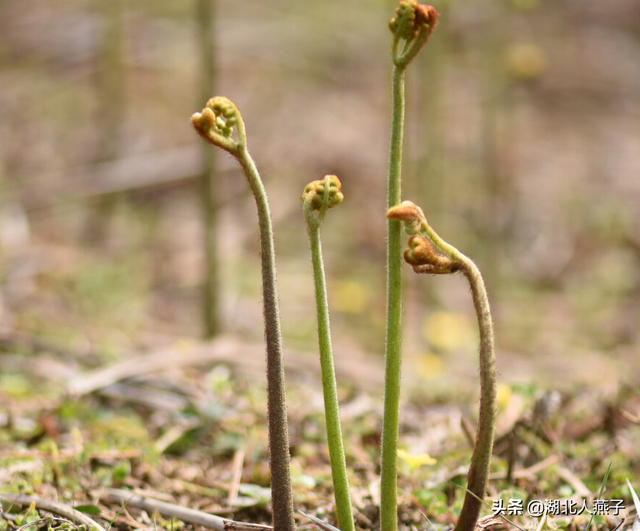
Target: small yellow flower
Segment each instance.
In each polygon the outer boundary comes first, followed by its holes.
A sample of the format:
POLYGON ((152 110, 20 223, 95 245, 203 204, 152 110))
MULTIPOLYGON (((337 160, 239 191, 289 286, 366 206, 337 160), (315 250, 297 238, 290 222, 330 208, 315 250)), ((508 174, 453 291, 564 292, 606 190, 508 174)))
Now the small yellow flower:
POLYGON ((430 313, 424 322, 423 329, 424 336, 431 344, 436 349, 446 352, 450 352, 465 346, 475 344, 476 333, 472 324, 466 315, 459 313, 440 311, 430 313))
POLYGON ((505 384, 498 384, 497 389, 497 402, 499 410, 504 411, 508 406, 511 400, 512 394, 512 390, 510 386, 505 384))
POLYGON ((359 314, 369 310, 369 302, 370 294, 367 287, 364 283, 356 281, 345 280, 334 282, 331 286, 331 298, 335 311, 353 314, 359 314))
POLYGON ((426 453, 416 454, 415 455, 399 448, 397 452, 399 458, 408 465, 411 472, 413 472, 420 467, 426 465, 433 465, 437 463, 437 460, 433 458, 426 453))

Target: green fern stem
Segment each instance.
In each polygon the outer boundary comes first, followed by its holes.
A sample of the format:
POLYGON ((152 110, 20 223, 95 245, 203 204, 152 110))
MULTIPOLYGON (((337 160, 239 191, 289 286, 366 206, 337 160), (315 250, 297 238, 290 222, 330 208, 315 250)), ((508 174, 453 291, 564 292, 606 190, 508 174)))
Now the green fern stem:
MULTIPOLYGON (((216 171, 216 163, 215 152, 203 144, 203 166, 200 178, 202 206, 204 222, 204 248, 206 272, 203 289, 203 323, 204 333, 206 340, 212 338, 220 332, 221 326, 219 310, 220 302, 218 237, 218 217, 216 171)), ((200 60, 201 66, 200 96, 204 99, 208 98, 213 91, 215 69, 215 56, 213 43, 215 14, 213 0, 198 0, 196 17, 199 28, 199 47, 201 54, 200 60)))
MULTIPOLYGON (((384 405, 381 450, 381 531, 397 531, 397 452, 398 446, 402 335, 402 256, 401 225, 399 221, 389 219, 387 223, 387 288, 384 405)), ((387 189, 387 209, 401 203, 401 185, 402 153, 405 106, 405 70, 428 40, 437 22, 438 14, 433 7, 420 4, 415 0, 401 0, 396 10, 396 16, 390 20, 389 27, 394 36, 392 47, 393 72, 392 77, 392 112, 387 189)))
MULTIPOLYGON (((402 333, 402 227, 400 222, 395 220, 387 220, 387 314, 386 321, 384 404, 381 451, 381 531, 395 531, 397 527, 397 451, 398 447, 402 333)), ((387 188, 387 209, 401 202, 401 176, 405 97, 405 66, 394 66, 392 81, 392 119, 387 188)))
MULTIPOLYGON (((331 341, 330 322, 319 224, 308 222, 308 231, 310 243, 313 268, 318 328, 320 358, 327 436, 336 507, 338 526, 341 531, 355 531, 353 515, 339 412, 339 407, 331 341)), ((307 216, 309 199, 305 203, 305 218, 307 216)))

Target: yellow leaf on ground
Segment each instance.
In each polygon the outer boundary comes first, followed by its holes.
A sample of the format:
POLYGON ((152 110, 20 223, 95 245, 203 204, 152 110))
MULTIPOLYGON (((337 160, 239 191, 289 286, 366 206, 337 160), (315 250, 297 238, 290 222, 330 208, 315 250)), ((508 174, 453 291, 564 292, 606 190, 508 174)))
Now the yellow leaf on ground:
POLYGON ((398 449, 398 456, 400 460, 406 463, 409 467, 412 472, 422 466, 429 465, 433 465, 437 463, 437 460, 425 453, 417 454, 411 454, 403 449, 398 449))

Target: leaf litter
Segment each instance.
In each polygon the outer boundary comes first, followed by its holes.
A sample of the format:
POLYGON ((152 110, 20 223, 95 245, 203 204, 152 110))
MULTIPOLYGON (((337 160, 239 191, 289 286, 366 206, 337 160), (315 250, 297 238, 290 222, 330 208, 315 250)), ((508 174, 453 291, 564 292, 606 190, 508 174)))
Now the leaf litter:
MULTIPOLYGON (((180 360, 185 348, 167 346, 155 367, 147 355, 112 364, 109 369, 82 369, 83 360, 75 360, 76 375, 66 379, 66 388, 56 393, 37 371, 26 370, 31 352, 12 352, 6 341, 4 350, 30 385, 31 393, 13 393, 13 382, 2 388, 8 406, 2 413, 3 432, 0 438, 0 481, 7 496, 20 494, 65 505, 108 528, 211 528, 216 520, 197 520, 204 513, 237 523, 270 525, 270 499, 264 391, 259 372, 248 372, 229 360, 216 361, 201 352, 216 351, 215 343, 192 347, 201 354, 180 360), (79 382, 89 382, 78 394, 79 382), (168 362, 172 350, 175 364, 168 362)), ((633 505, 627 479, 633 482, 639 472, 640 398, 635 389, 623 388, 605 403, 589 391, 557 393, 512 384, 501 405, 503 417, 497 436, 488 500, 522 500, 525 510, 530 500, 572 500, 590 507, 598 499, 623 499, 625 508, 616 515, 546 515, 544 520, 524 514, 507 516, 516 526, 527 528, 542 527, 582 530, 591 518, 596 529, 613 529, 623 521, 632 522, 633 505)), ((403 529, 446 529, 454 523, 464 495, 464 483, 475 427, 473 401, 456 403, 457 395, 429 397, 423 394, 410 395, 403 408, 399 480, 400 520, 403 529)), ((289 375, 292 475, 300 528, 311 526, 304 513, 332 526, 335 520, 328 453, 326 448, 320 390, 315 371, 294 366, 289 375)), ((358 528, 378 529, 380 410, 378 396, 352 379, 341 384, 346 452, 358 528)), ((30 513, 36 528, 63 529, 60 519, 74 520, 33 503, 18 506, 3 500, 2 529, 18 529, 30 513)), ((495 529, 512 526, 493 513, 488 501, 482 524, 495 529)), ((234 348, 259 352, 259 346, 233 339, 234 348)))

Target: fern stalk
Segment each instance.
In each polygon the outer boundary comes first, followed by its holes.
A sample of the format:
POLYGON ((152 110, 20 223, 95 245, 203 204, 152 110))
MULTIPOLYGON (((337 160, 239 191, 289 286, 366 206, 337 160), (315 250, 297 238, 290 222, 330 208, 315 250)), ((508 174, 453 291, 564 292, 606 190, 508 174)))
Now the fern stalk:
POLYGON ((262 272, 264 325, 267 356, 267 392, 268 424, 273 517, 274 531, 295 531, 291 482, 284 367, 276 276, 275 249, 271 216, 266 191, 254 162, 247 149, 245 126, 239 111, 233 102, 223 97, 216 97, 209 101, 203 111, 192 116, 192 122, 196 130, 205 140, 227 151, 236 158, 242 167, 256 202, 260 232, 261 268, 262 272))
POLYGON ((333 359, 330 323, 320 230, 327 209, 336 206, 343 200, 340 181, 335 175, 328 175, 322 180, 314 181, 306 186, 302 197, 304 215, 307 225, 310 243, 313 270, 317 316, 319 345, 327 436, 338 524, 341 531, 355 531, 354 521, 340 420, 336 378, 333 359))
MULTIPOLYGON (((387 291, 386 320, 384 404, 381 451, 381 531, 397 531, 397 462, 401 368, 402 332, 402 293, 401 222, 389 219, 387 223, 387 274, 386 287, 387 291)), ((387 209, 401 202, 401 180, 405 101, 405 72, 407 67, 427 41, 437 21, 437 12, 431 7, 418 4, 416 0, 402 0, 396 11, 396 16, 390 20, 390 28, 394 36, 392 47, 393 68, 392 79, 392 112, 387 185, 387 209)))
POLYGON ((493 324, 486 288, 480 271, 473 261, 451 245, 442 240, 429 224, 422 210, 412 202, 407 201, 391 208, 387 213, 387 218, 405 222, 406 232, 413 235, 409 241, 409 248, 404 254, 405 261, 412 265, 415 272, 430 274, 449 274, 461 271, 469 282, 480 334, 479 364, 481 385, 479 418, 475 444, 468 475, 467 491, 461 512, 454 531, 474 531, 480 512, 487 487, 494 441, 497 410, 497 390, 493 324))

